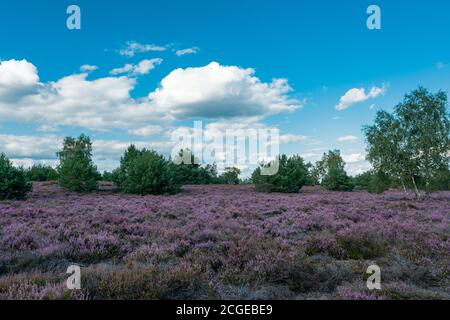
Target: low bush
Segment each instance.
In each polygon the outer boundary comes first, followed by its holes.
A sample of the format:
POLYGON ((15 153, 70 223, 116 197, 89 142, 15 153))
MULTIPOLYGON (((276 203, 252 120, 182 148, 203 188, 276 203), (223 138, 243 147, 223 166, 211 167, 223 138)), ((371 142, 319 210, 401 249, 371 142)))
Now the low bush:
POLYGON ((356 190, 368 190, 371 178, 372 178, 372 171, 367 171, 363 173, 356 175, 353 180, 354 185, 356 190))
POLYGON ((437 171, 434 175, 429 186, 429 190, 434 191, 442 190, 446 190, 446 191, 450 190, 450 171, 448 167, 437 171))
POLYGON ((354 187, 352 180, 343 169, 337 168, 331 168, 326 175, 322 181, 322 186, 326 189, 332 191, 353 191, 354 187))
POLYGON ((241 172, 238 168, 233 167, 229 167, 225 169, 225 171, 214 181, 218 184, 222 184, 235 185, 239 184, 240 182, 239 176, 241 172))
POLYGON ((317 292, 332 293, 339 285, 345 281, 349 281, 356 276, 355 275, 354 270, 345 265, 341 265, 328 256, 314 256, 310 257, 302 254, 297 254, 293 263, 288 270, 287 280, 290 290, 299 293, 317 292))
POLYGON ((173 160, 175 167, 176 172, 177 180, 180 184, 199 185, 210 184, 214 183, 217 178, 217 169, 215 165, 211 165, 201 166, 199 161, 189 149, 185 149, 180 151, 178 155, 173 160))
POLYGON ((176 177, 176 165, 170 161, 165 159, 163 156, 152 150, 137 150, 134 146, 130 146, 121 159, 121 167, 114 172, 114 180, 121 190, 127 193, 143 195, 152 194, 156 195, 161 194, 173 194, 179 192, 180 188, 180 184, 176 177))
POLYGON ((253 172, 252 177, 253 184, 254 184, 257 191, 266 192, 274 192, 297 193, 308 181, 309 171, 303 160, 300 156, 293 156, 288 158, 285 154, 279 157, 278 170, 275 175, 262 175, 262 169, 268 169, 273 163, 258 168, 253 172))
POLYGON ((9 160, 4 154, 0 154, 0 200, 13 199, 20 200, 26 198, 26 194, 32 190, 32 185, 29 181, 23 169, 19 168, 15 168, 9 160))
POLYGON ((387 253, 388 245, 387 240, 374 233, 367 233, 360 231, 355 230, 355 231, 344 234, 338 235, 336 239, 339 246, 343 252, 343 256, 339 258, 348 259, 359 260, 363 260, 371 259, 383 256, 387 253))
POLYGON ((183 263, 167 268, 161 266, 145 265, 139 265, 109 268, 99 267, 89 267, 84 273, 82 291, 92 299, 127 299, 131 300, 142 299, 205 299, 209 298, 210 288, 201 270, 198 266, 181 262, 183 263))
POLYGON ((381 194, 389 189, 392 184, 390 177, 382 171, 376 171, 372 170, 356 176, 353 180, 354 185, 357 190, 366 190, 371 193, 381 194))
POLYGON ((105 181, 111 182, 114 181, 114 174, 113 172, 105 171, 104 171, 102 175, 102 180, 105 181))
POLYGON ((50 181, 54 181, 58 179, 58 174, 56 170, 50 166, 47 166, 39 164, 40 165, 33 165, 30 169, 26 170, 26 172, 27 176, 30 181, 37 181, 41 182, 50 181))
POLYGON ((367 190, 371 193, 381 194, 388 190, 389 190, 391 183, 389 176, 384 173, 380 171, 377 171, 372 174, 368 185, 368 189, 367 190))

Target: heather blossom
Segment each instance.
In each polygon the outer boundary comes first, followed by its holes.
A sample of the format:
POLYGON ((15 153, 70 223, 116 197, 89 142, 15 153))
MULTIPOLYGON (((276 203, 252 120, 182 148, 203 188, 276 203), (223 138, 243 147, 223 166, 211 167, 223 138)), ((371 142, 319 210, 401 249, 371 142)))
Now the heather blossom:
POLYGON ((363 192, 330 192, 315 188, 303 188, 298 194, 258 193, 250 186, 184 186, 182 192, 176 195, 139 196, 122 194, 107 188, 88 194, 66 192, 54 183, 37 183, 26 201, 0 201, 0 299, 167 299, 300 299, 317 298, 340 299, 395 299, 450 298, 450 194, 446 192, 435 193, 428 199, 417 200, 413 194, 391 191, 379 196, 363 192), (82 276, 81 290, 70 291, 65 287, 66 269, 71 264, 80 264, 82 276), (365 286, 367 276, 365 271, 372 263, 380 266, 382 274, 382 290, 369 291, 365 286))

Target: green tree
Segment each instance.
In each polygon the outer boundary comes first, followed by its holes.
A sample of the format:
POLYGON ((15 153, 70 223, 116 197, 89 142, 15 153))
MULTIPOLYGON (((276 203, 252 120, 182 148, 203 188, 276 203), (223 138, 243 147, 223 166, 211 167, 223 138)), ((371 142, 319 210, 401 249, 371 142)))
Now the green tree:
POLYGON ((371 178, 372 178, 373 174, 373 172, 371 171, 367 171, 363 173, 356 175, 353 180, 354 185, 356 190, 368 190, 371 178))
POLYGON ((446 191, 450 190, 450 171, 448 167, 447 168, 443 168, 436 171, 433 175, 430 185, 431 190, 437 191, 438 190, 446 190, 446 191))
POLYGON ((371 172, 371 175, 367 189, 370 193, 375 193, 380 194, 386 191, 390 188, 391 184, 391 180, 389 176, 385 173, 381 171, 374 171, 376 172, 371 172))
POLYGON ((176 177, 176 169, 174 164, 170 161, 165 159, 163 156, 152 150, 143 149, 133 155, 133 157, 130 162, 124 161, 124 165, 128 168, 121 168, 123 173, 121 177, 123 179, 120 183, 121 189, 127 193, 144 195, 151 194, 159 195, 160 194, 173 194, 180 191, 180 185, 176 177))
POLYGON ((305 185, 310 186, 315 186, 320 184, 319 180, 319 176, 317 172, 316 171, 315 166, 310 162, 309 161, 306 165, 306 167, 308 171, 308 173, 305 185))
POLYGON ((111 182, 114 181, 114 175, 113 173, 108 171, 104 171, 102 175, 102 180, 105 181, 111 182))
POLYGON ((278 163, 278 172, 274 175, 261 175, 261 167, 259 167, 252 173, 252 181, 257 191, 266 192, 274 192, 297 193, 308 182, 309 176, 308 167, 300 156, 296 155, 288 158, 286 155, 280 155, 278 163))
POLYGON ((15 168, 9 160, 4 154, 0 154, 0 200, 14 199, 20 200, 25 198, 26 194, 32 190, 32 185, 29 181, 23 169, 21 168, 15 168))
POLYGON ((97 169, 92 160, 92 144, 90 138, 83 134, 77 139, 70 137, 65 138, 62 150, 57 153, 60 161, 58 168, 59 182, 62 187, 74 192, 89 192, 97 189, 98 187, 97 181, 99 180, 101 176, 97 171, 97 169))
POLYGON ((366 190, 372 193, 382 193, 386 191, 391 187, 392 183, 391 178, 385 173, 381 171, 371 170, 360 174, 353 178, 353 182, 356 189, 361 190, 366 190))
POLYGON ((345 170, 345 163, 342 158, 339 150, 330 150, 329 152, 324 154, 321 160, 316 163, 317 172, 321 178, 321 184, 325 189, 335 191, 352 191, 354 187, 352 179, 348 176, 345 170))
POLYGON ((368 159, 376 170, 380 170, 401 181, 404 186, 408 186, 410 182, 417 196, 421 197, 420 188, 428 192, 432 191, 432 181, 437 171, 448 168, 450 152, 450 122, 447 107, 447 95, 441 91, 433 94, 421 87, 404 96, 404 101, 396 106, 393 115, 383 111, 378 111, 374 125, 364 127, 367 142, 368 159))
POLYGON ((241 183, 240 182, 239 176, 241 172, 240 169, 233 167, 227 167, 223 173, 217 178, 217 183, 221 184, 225 184, 234 185, 241 183))
POLYGON ((182 184, 212 184, 217 177, 217 169, 215 165, 207 165, 203 168, 200 164, 200 160, 194 156, 191 150, 187 149, 183 149, 179 153, 173 161, 176 166, 175 167, 177 177, 178 181, 182 184))
POLYGON ((30 169, 26 170, 27 177, 28 177, 30 181, 54 181, 58 179, 58 174, 56 170, 50 166, 47 166, 39 164, 37 165, 33 165, 30 169))
POLYGON ((119 188, 123 188, 124 183, 129 176, 132 162, 136 159, 143 154, 143 151, 139 150, 132 144, 127 149, 124 154, 121 158, 119 168, 113 171, 112 176, 112 180, 119 188))

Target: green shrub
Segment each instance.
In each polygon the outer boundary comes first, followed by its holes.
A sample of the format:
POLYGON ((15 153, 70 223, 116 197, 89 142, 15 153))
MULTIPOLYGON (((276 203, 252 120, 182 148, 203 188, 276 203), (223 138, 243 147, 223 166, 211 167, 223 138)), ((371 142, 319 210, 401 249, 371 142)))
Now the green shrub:
POLYGON ((123 185, 128 178, 131 167, 131 163, 140 156, 142 155, 142 151, 138 150, 134 145, 130 145, 121 158, 120 167, 112 172, 112 180, 119 188, 123 189, 123 185))
POLYGON ((321 160, 317 162, 315 167, 315 171, 321 182, 322 187, 328 190, 335 191, 351 191, 355 188, 351 177, 348 176, 345 170, 345 163, 342 158, 339 150, 330 150, 329 152, 324 154, 321 160))
POLYGON ((102 175, 102 180, 105 181, 111 182, 114 181, 114 174, 113 172, 105 171, 104 171, 102 175))
POLYGON ((216 180, 217 185, 218 184, 238 185, 240 182, 239 176, 241 172, 238 168, 233 167, 229 167, 225 169, 225 170, 216 180))
POLYGON ((145 149, 141 150, 137 150, 134 146, 130 146, 122 158, 120 168, 114 172, 114 179, 117 184, 123 191, 127 193, 144 195, 151 194, 174 194, 180 190, 180 185, 176 178, 176 167, 172 162, 167 160, 161 155, 154 151, 145 149))
MULTIPOLYGON (((308 168, 300 156, 293 156, 288 158, 285 154, 279 157, 279 163, 278 172, 274 175, 262 175, 260 167, 255 170, 252 175, 252 180, 257 191, 266 192, 274 192, 297 193, 308 181, 309 173, 308 168)), ((262 166, 268 168, 269 165, 262 166)))
POLYGON ((217 180, 217 169, 215 165, 207 165, 203 167, 199 164, 200 162, 189 149, 185 149, 180 151, 178 155, 173 160, 175 165, 177 179, 179 183, 184 184, 191 184, 195 185, 204 184, 209 184, 213 183, 216 178, 217 180))
POLYGON ((390 188, 391 182, 389 176, 384 173, 380 171, 379 171, 372 173, 371 178, 369 182, 368 188, 367 190, 371 193, 375 193, 380 194, 386 191, 390 188))
POLYGON ((386 254, 388 250, 388 242, 382 237, 376 233, 366 232, 358 230, 354 230, 354 231, 343 234, 336 236, 337 243, 343 252, 343 256, 340 258, 347 259, 352 259, 357 260, 366 259, 364 260, 380 257, 386 254))
POLYGON ((32 185, 29 181, 23 169, 19 169, 14 167, 4 154, 0 154, 0 200, 13 199, 23 199, 27 196, 25 195, 32 190, 32 185))
POLYGON ((306 165, 308 172, 307 178, 305 184, 307 186, 315 186, 320 184, 316 170, 314 166, 311 162, 308 162, 306 165))
POLYGON ((380 194, 386 191, 390 188, 393 183, 388 175, 381 171, 376 171, 372 170, 356 176, 353 180, 356 190, 366 190, 371 193, 375 193, 380 194))
POLYGON ((322 186, 326 189, 332 191, 353 191, 354 187, 352 180, 343 169, 336 168, 332 168, 324 178, 322 182, 322 186))
POLYGON ((353 182, 356 190, 368 190, 371 178, 372 178, 372 171, 367 171, 354 177, 353 182))
POLYGON ((438 191, 438 190, 442 191, 446 191, 450 190, 450 171, 448 167, 436 171, 431 181, 429 188, 432 191, 438 191))
POLYGON ((287 275, 285 277, 285 282, 293 292, 300 293, 308 293, 312 292, 331 293, 335 291, 337 287, 344 282, 349 281, 354 277, 354 273, 350 267, 337 263, 334 259, 328 256, 307 256, 300 252, 294 256, 293 261, 286 266, 287 275))
POLYGON ((181 262, 169 268, 165 268, 160 265, 131 264, 120 267, 107 268, 104 266, 89 266, 84 270, 82 292, 91 299, 98 300, 115 300, 119 299, 140 300, 177 300, 210 299, 215 297, 214 290, 207 280, 206 275, 199 266, 192 263, 181 262))
POLYGON ((58 179, 58 174, 56 170, 50 166, 47 166, 39 164, 37 165, 33 165, 30 169, 26 170, 26 174, 30 181, 37 181, 41 182, 48 181, 54 181, 58 179))
POLYGON ((87 192, 95 190, 99 187, 96 181, 100 180, 101 175, 97 171, 97 169, 92 160, 92 144, 89 137, 82 135, 77 139, 67 137, 64 141, 63 149, 57 153, 61 164, 58 166, 59 182, 62 187, 74 192, 87 192))

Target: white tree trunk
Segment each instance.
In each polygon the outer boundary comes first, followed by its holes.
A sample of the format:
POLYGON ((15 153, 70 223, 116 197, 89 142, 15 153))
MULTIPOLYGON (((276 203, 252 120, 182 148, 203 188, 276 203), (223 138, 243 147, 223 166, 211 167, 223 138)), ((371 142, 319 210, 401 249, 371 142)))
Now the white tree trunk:
POLYGON ((412 180, 414 187, 415 192, 418 199, 420 199, 421 195, 417 187, 416 182, 414 176, 415 175, 411 175, 412 180))
POLYGON ((401 179, 401 182, 404 194, 405 193, 407 193, 407 190, 405 185, 403 179, 401 179))

